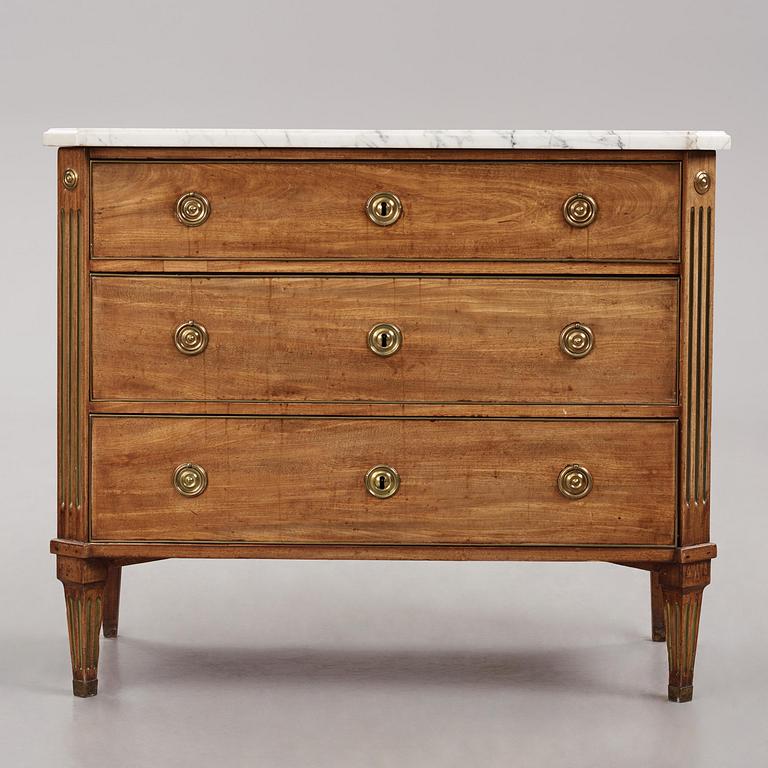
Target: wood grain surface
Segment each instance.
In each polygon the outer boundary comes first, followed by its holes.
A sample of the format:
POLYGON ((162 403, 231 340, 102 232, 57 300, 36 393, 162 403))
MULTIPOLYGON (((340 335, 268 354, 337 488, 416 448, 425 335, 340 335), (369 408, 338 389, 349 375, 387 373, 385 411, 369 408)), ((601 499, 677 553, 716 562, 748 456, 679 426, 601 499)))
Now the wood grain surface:
POLYGON ((189 400, 434 402, 672 404, 676 403, 677 281, 673 279, 486 279, 391 278, 101 277, 92 280, 93 326, 92 333, 93 397, 98 400, 189 400), (587 324, 595 334, 594 350, 584 358, 574 360, 559 347, 560 330, 572 322, 587 324), (395 323, 403 332, 403 347, 389 358, 378 357, 367 347, 367 332, 378 322, 395 323), (190 318, 206 327, 210 341, 205 351, 195 357, 182 354, 174 347, 173 329, 190 318))
POLYGON ((339 259, 268 260, 183 257, 170 259, 152 258, 120 259, 89 259, 91 273, 150 273, 171 274, 175 273, 244 274, 282 275, 287 274, 345 275, 371 274, 379 276, 384 273, 394 275, 453 275, 544 276, 555 275, 574 276, 679 276, 680 262, 664 261, 612 261, 590 262, 567 260, 558 261, 504 260, 421 260, 393 260, 383 269, 382 261, 339 259))
POLYGON ((56 539, 50 542, 50 552, 72 558, 99 558, 121 563, 127 560, 133 563, 171 558, 232 559, 366 560, 459 561, 603 562, 634 566, 640 561, 648 571, 656 564, 673 562, 678 550, 671 546, 615 546, 477 545, 404 545, 315 544, 202 543, 176 542, 128 542, 122 541, 85 543, 56 539))
POLYGON ((286 160, 291 161, 396 161, 477 162, 532 162, 543 161, 611 163, 647 162, 651 161, 680 162, 686 154, 686 150, 579 149, 548 148, 544 149, 505 149, 411 148, 405 149, 357 148, 245 147, 130 147, 100 146, 88 148, 89 156, 95 160, 141 161, 146 160, 207 162, 228 160, 247 161, 286 160))
POLYGON ((680 415, 680 405, 593 405, 551 404, 547 405, 467 403, 385 403, 380 401, 358 402, 324 402, 230 401, 149 401, 119 400, 115 401, 93 401, 90 406, 91 414, 189 415, 283 416, 287 417, 336 416, 380 418, 432 418, 449 417, 472 418, 566 418, 677 419, 680 415))
POLYGON ((400 420, 179 417, 102 417, 92 417, 92 540, 142 541, 237 541, 275 543, 426 544, 576 544, 669 545, 674 544, 676 424, 670 421, 400 420), (594 489, 584 499, 568 500, 556 490, 559 471, 571 462, 586 466, 593 475, 594 489), (402 476, 400 491, 389 499, 373 498, 362 484, 367 469, 379 464, 392 465, 402 476), (193 499, 181 496, 171 484, 174 468, 189 461, 201 465, 208 473, 208 488, 193 499))
POLYGON ((680 164, 676 162, 620 163, 432 162, 117 162, 95 161, 92 166, 93 198, 92 255, 97 258, 196 258, 301 259, 305 258, 394 259, 623 260, 678 260, 680 251, 680 164), (364 208, 369 195, 384 190, 398 194, 405 209, 400 221, 389 227, 378 227, 367 218, 364 208), (187 227, 175 218, 176 199, 191 190, 203 194, 211 202, 211 216, 203 226, 187 227), (574 228, 564 221, 562 205, 569 196, 581 192, 594 197, 599 208, 596 220, 586 228, 574 228))
POLYGON ((89 167, 87 150, 82 148, 64 148, 58 152, 57 186, 58 194, 58 257, 57 306, 58 346, 57 407, 58 501, 57 530, 59 536, 86 540, 88 526, 88 476, 90 464, 88 450, 89 361, 90 357, 90 314, 88 260, 90 217, 89 167), (64 187, 63 179, 66 169, 77 173, 77 184, 72 188, 64 187))
POLYGON ((714 223, 716 180, 715 156, 714 152, 691 152, 684 162, 683 202, 684 208, 684 239, 681 292, 681 337, 680 354, 681 392, 683 396, 680 443, 680 545, 690 545, 709 542, 711 433, 713 304, 714 292, 714 223), (695 175, 701 171, 709 173, 710 187, 703 195, 694 188, 695 175))

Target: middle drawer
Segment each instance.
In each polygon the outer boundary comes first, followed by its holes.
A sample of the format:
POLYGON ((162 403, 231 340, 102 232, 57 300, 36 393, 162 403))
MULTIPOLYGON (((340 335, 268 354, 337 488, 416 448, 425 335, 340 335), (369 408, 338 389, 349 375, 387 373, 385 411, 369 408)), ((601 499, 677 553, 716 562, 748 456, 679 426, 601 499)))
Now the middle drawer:
POLYGON ((673 278, 610 278, 210 277, 92 277, 92 397, 97 400, 219 400, 305 402, 309 401, 666 404, 677 402, 677 280, 673 278))

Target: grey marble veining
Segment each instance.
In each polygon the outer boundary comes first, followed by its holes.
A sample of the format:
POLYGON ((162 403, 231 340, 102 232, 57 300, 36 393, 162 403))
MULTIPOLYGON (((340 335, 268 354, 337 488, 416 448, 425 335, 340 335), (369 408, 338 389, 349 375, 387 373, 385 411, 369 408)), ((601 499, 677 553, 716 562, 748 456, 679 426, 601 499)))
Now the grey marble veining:
POLYGON ((723 131, 625 130, 390 130, 280 129, 106 128, 54 128, 44 132, 43 143, 49 146, 142 147, 210 147, 329 148, 430 149, 506 149, 717 150, 730 149, 731 137, 723 131))

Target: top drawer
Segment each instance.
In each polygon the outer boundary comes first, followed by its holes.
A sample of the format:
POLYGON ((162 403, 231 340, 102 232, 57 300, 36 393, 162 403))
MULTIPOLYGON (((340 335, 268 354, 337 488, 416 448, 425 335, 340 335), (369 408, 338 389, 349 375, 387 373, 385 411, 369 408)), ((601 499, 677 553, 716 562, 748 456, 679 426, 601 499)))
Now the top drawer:
POLYGON ((595 163, 551 162, 304 162, 300 161, 196 162, 96 162, 92 165, 92 254, 94 258, 185 258, 419 260, 644 261, 678 260, 680 168, 677 162, 595 163), (366 205, 378 192, 389 192, 397 199, 385 199, 369 216, 366 205), (385 222, 374 223, 377 212, 385 222))

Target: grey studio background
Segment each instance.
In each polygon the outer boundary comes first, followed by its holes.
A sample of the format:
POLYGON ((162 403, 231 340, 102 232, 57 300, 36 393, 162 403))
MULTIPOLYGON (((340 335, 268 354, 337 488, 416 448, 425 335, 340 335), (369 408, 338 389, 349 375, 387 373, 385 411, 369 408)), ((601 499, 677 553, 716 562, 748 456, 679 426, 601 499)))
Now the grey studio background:
POLYGON ((768 404, 766 389, 767 173, 766 8, 763 2, 546 2, 273 2, 209 0, 106 2, 4 0, 0 6, 0 292, 0 410, 0 749, 6 766, 229 766, 759 766, 768 762, 765 565, 768 404), (733 134, 734 150, 719 155, 716 266, 712 538, 721 550, 705 593, 693 704, 675 705, 666 702, 666 652, 649 639, 650 608, 646 573, 607 565, 220 561, 166 561, 124 570, 120 639, 102 643, 100 695, 88 701, 71 697, 64 601, 47 543, 55 533, 55 151, 41 147, 41 132, 49 126, 125 127, 606 128, 726 129, 733 134))

